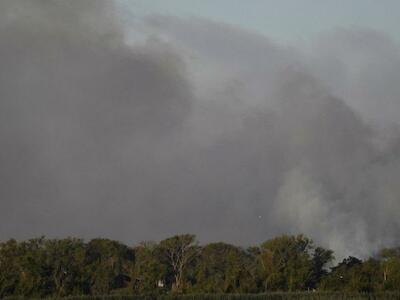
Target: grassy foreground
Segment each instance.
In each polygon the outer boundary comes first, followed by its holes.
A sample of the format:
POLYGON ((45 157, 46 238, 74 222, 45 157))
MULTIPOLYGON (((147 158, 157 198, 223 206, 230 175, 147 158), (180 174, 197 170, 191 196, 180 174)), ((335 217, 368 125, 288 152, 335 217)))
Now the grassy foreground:
MULTIPOLYGON (((315 292, 275 292, 277 293, 255 294, 207 294, 185 295, 167 295, 157 296, 153 295, 119 296, 108 295, 104 296, 73 296, 61 298, 47 298, 48 300, 55 299, 80 300, 159 300, 157 299, 164 300, 335 300, 339 299, 368 300, 396 300, 400 300, 400 292, 376 293, 371 294, 365 293, 349 293, 315 292)), ((30 298, 7 297, 8 300, 28 299, 30 298)))

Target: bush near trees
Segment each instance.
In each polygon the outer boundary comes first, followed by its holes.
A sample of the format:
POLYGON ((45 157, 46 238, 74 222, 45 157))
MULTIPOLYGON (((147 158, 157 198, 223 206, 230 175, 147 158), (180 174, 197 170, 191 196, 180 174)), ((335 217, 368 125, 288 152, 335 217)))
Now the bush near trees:
MULTIPOLYGON (((76 238, 56 239, 37 238, 26 241, 10 240, 0 243, 0 298, 13 297, 43 298, 48 297, 79 297, 83 295, 97 296, 104 295, 125 296, 132 295, 152 297, 156 295, 173 298, 184 295, 228 295, 239 294, 248 297, 267 295, 277 297, 284 292, 290 292, 294 295, 313 291, 318 293, 312 295, 337 295, 342 292, 348 295, 360 295, 356 293, 378 293, 400 291, 400 248, 383 249, 375 256, 363 261, 354 257, 349 257, 333 266, 334 256, 332 251, 315 245, 312 240, 303 235, 282 235, 248 248, 244 248, 222 242, 199 245, 194 235, 185 234, 171 237, 159 242, 145 242, 133 247, 108 239, 95 239, 88 241, 76 238)), ((392 293, 393 299, 400 299, 400 293, 392 293)))

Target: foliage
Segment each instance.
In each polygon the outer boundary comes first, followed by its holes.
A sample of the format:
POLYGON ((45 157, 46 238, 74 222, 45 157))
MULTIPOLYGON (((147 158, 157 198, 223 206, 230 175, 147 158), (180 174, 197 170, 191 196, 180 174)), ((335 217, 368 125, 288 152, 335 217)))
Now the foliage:
POLYGON ((264 271, 265 291, 296 291, 313 289, 320 278, 324 273, 324 265, 333 259, 332 251, 324 249, 320 247, 314 248, 313 241, 302 235, 292 236, 283 235, 264 242, 260 248, 260 261, 264 271))
POLYGON ((162 259, 169 269, 169 273, 173 277, 173 281, 167 280, 172 283, 172 290, 176 292, 182 292, 184 287, 185 281, 184 275, 185 276, 189 266, 194 260, 198 254, 199 249, 196 244, 195 235, 186 234, 184 235, 177 235, 166 239, 160 242, 159 247, 162 259))
POLYGON ((161 260, 159 248, 156 243, 148 242, 142 242, 139 246, 135 247, 134 252, 135 250, 136 259, 133 276, 133 289, 136 294, 147 294, 157 292, 161 290, 157 287, 158 282, 163 282, 167 275, 167 268, 165 264, 161 263, 161 260))
POLYGON ((119 242, 106 239, 94 239, 87 242, 77 238, 55 239, 38 238, 25 241, 10 240, 0 243, 0 298, 53 298, 66 297, 70 299, 230 299, 371 299, 400 299, 400 248, 383 249, 377 256, 363 261, 351 256, 329 269, 333 259, 333 251, 314 245, 313 241, 302 235, 293 236, 282 235, 246 249, 221 242, 199 246, 194 235, 185 234, 174 236, 158 242, 144 242, 132 248, 119 242))
POLYGON ((194 287, 194 291, 209 293, 239 293, 257 291, 257 280, 254 280, 254 277, 249 268, 251 265, 251 258, 243 249, 224 243, 213 243, 202 247, 199 261, 196 267, 196 281, 194 287))

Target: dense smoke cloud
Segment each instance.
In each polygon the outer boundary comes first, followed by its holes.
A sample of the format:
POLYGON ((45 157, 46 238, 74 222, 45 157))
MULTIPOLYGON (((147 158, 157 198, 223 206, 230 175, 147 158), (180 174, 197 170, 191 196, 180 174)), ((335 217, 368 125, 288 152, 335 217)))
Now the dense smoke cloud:
POLYGON ((1 1, 0 47, 1 73, 0 87, 1 135, 1 220, 1 236, 18 238, 41 234, 58 235, 107 235, 119 238, 135 237, 134 231, 144 227, 136 224, 141 216, 146 220, 142 210, 146 209, 147 199, 142 199, 141 190, 155 189, 146 178, 158 168, 154 158, 165 154, 152 150, 167 148, 190 110, 192 98, 190 85, 184 77, 184 67, 180 59, 167 48, 156 45, 131 48, 125 45, 122 31, 115 19, 113 8, 108 1, 1 1))
POLYGON ((397 214, 400 208, 398 177, 400 173, 399 125, 400 121, 399 96, 400 56, 398 46, 385 35, 367 30, 341 30, 319 37, 309 52, 281 46, 263 36, 226 25, 199 19, 186 20, 168 17, 154 16, 131 28, 119 24, 118 15, 109 1, 9 1, 0 3, 0 145, 1 238, 24 238, 44 234, 52 236, 76 235, 86 237, 105 236, 131 243, 146 239, 159 239, 179 232, 194 232, 203 241, 222 240, 244 245, 260 242, 276 234, 302 232, 342 255, 367 255, 382 246, 400 242, 396 236, 400 226, 397 214))

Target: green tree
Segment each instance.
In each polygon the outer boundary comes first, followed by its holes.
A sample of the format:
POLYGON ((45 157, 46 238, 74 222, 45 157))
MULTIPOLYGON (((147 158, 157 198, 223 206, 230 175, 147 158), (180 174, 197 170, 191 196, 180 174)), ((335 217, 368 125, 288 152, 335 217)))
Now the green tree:
POLYGON ((305 290, 309 282, 312 281, 313 271, 313 263, 311 254, 313 249, 313 241, 302 235, 292 236, 283 235, 267 241, 262 244, 260 248, 260 261, 264 270, 265 286, 265 290, 269 291, 278 290, 288 291, 305 290))
POLYGON ((312 273, 307 284, 307 288, 310 289, 315 289, 323 276, 324 276, 328 273, 326 267, 326 265, 332 262, 334 258, 332 250, 321 248, 323 247, 318 247, 313 250, 312 257, 312 273))
POLYGON ((381 262, 382 273, 383 283, 383 290, 400 290, 400 246, 395 248, 388 248, 382 249, 379 255, 379 258, 381 262))
POLYGON ((68 238, 66 239, 61 239, 47 240, 45 243, 45 263, 51 275, 50 276, 51 284, 54 288, 54 294, 59 297, 76 294, 75 295, 87 293, 88 289, 85 280, 85 258, 86 248, 82 239, 68 238))
POLYGON ((44 237, 33 239, 19 243, 17 251, 18 258, 16 267, 19 274, 19 279, 16 288, 16 294, 31 297, 45 297, 53 292, 53 288, 51 278, 51 270, 46 260, 47 259, 46 250, 46 241, 44 237))
POLYGON ((186 234, 182 235, 177 235, 166 239, 160 242, 159 247, 161 253, 161 257, 168 267, 173 277, 173 281, 172 283, 171 290, 175 292, 182 292, 185 282, 185 273, 190 265, 199 253, 199 249, 194 235, 186 234))
POLYGON ((346 258, 340 263, 336 266, 332 268, 330 273, 325 276, 320 282, 319 287, 321 290, 332 291, 355 292, 360 292, 360 280, 359 276, 362 266, 362 261, 359 259, 351 256, 346 258))
POLYGON ((87 268, 90 275, 89 280, 90 293, 94 295, 108 294, 113 290, 126 288, 131 280, 130 275, 132 274, 134 266, 134 250, 116 241, 105 239, 93 239, 87 244, 86 261, 87 268))
POLYGON ((245 293, 257 291, 257 282, 252 268, 254 264, 252 261, 253 257, 249 253, 238 247, 229 244, 221 243, 212 243, 207 245, 202 248, 196 267, 196 282, 194 290, 201 293, 245 293))
POLYGON ((16 288, 20 282, 21 269, 19 265, 19 246, 16 240, 12 239, 8 241, 0 244, 0 298, 4 298, 6 296, 14 295, 16 292, 16 288))
POLYGON ((140 245, 134 248, 136 260, 133 275, 133 288, 136 294, 145 294, 157 292, 161 292, 163 289, 157 285, 160 283, 164 284, 167 275, 167 266, 161 262, 159 247, 156 243, 152 242, 142 242, 140 245))

